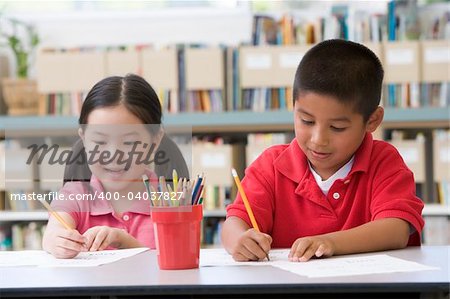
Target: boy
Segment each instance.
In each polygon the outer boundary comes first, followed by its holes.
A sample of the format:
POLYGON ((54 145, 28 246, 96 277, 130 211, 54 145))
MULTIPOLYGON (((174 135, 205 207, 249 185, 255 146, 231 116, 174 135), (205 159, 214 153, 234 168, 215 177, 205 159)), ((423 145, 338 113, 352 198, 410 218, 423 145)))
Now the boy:
POLYGON ((242 184, 248 198, 261 232, 253 230, 240 195, 227 209, 227 218, 222 229, 222 239, 225 249, 238 261, 259 260, 264 259, 271 248, 291 248, 289 255, 290 261, 306 261, 313 257, 326 257, 335 255, 403 248, 408 245, 420 245, 420 233, 424 224, 421 214, 423 203, 415 194, 415 184, 413 176, 394 147, 383 141, 373 141, 372 134, 382 122, 384 111, 379 105, 384 74, 380 61, 373 52, 359 44, 342 40, 328 40, 317 45, 306 53, 296 71, 293 90, 295 138, 290 144, 273 146, 264 152, 246 171, 242 184))

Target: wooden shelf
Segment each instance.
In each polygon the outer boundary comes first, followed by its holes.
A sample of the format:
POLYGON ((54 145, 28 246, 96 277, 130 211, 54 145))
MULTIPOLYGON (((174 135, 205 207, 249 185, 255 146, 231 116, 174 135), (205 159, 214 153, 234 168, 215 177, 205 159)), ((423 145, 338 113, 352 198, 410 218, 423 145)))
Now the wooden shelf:
MULTIPOLYGON (((191 127, 193 133, 251 132, 278 131, 293 131, 293 112, 284 110, 270 111, 259 113, 251 111, 236 111, 217 113, 194 113, 164 114, 163 123, 166 128, 175 130, 178 128, 185 130, 191 127)), ((48 132, 52 135, 63 135, 71 132, 75 132, 78 126, 77 117, 57 116, 40 116, 18 117, 0 116, 0 131, 5 132, 6 130, 15 134, 23 134, 29 136, 39 132, 48 132)), ((386 108, 383 127, 388 128, 396 127, 415 128, 421 128, 425 127, 434 128, 450 128, 450 107, 427 107, 425 108, 406 109, 396 108, 386 108)))

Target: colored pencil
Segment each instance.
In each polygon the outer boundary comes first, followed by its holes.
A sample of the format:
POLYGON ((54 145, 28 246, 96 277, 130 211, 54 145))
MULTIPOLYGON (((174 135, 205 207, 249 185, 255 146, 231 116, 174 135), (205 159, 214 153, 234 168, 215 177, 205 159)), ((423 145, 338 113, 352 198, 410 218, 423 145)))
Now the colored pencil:
MULTIPOLYGON (((254 229, 260 232, 260 230, 255 218, 249 202, 247 197, 242 186, 239 178, 235 169, 233 167, 232 172, 232 176, 233 176, 239 192, 244 203, 244 205, 249 216, 252 225, 254 229)), ((270 262, 269 256, 267 253, 267 258, 270 262)))

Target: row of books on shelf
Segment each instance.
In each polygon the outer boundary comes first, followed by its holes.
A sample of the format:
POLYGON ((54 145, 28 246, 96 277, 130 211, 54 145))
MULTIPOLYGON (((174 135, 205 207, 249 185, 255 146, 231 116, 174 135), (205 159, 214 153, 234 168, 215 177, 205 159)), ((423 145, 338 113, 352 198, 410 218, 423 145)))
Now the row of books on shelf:
POLYGON ((384 88, 383 95, 383 102, 385 107, 410 108, 417 108, 430 106, 435 107, 446 107, 450 106, 450 82, 442 82, 440 83, 430 83, 426 84, 416 83, 389 84, 384 88))
POLYGON ((205 247, 210 247, 212 246, 217 247, 221 245, 221 241, 220 237, 224 220, 223 218, 204 218, 203 223, 203 225, 201 235, 202 245, 205 247))
POLYGON ((303 44, 312 44, 323 40, 335 38, 349 39, 359 42, 364 42, 371 41, 378 42, 383 40, 387 40, 387 18, 386 14, 372 14, 366 11, 355 11, 349 8, 349 5, 333 5, 330 14, 318 16, 313 14, 308 15, 284 14, 279 18, 269 15, 256 15, 253 20, 252 35, 252 45, 259 45, 269 44, 276 45, 303 44))
POLYGON ((306 11, 293 12, 279 16, 272 14, 259 14, 254 16, 252 30, 252 45, 275 44, 279 45, 294 44, 310 44, 333 38, 347 39, 362 43, 370 41, 375 42, 390 40, 421 39, 436 39, 449 37, 445 28, 450 22, 447 12, 437 7, 420 5, 414 0, 398 0, 387 3, 385 12, 375 11, 369 7, 355 8, 352 3, 338 3, 331 5, 330 9, 324 11, 322 4, 319 12, 312 7, 306 11))
POLYGON ((28 223, 15 223, 10 226, 0 226, 0 251, 9 250, 42 250, 42 237, 46 227, 45 223, 30 222, 28 223))
MULTIPOLYGON (((179 45, 181 46, 158 49, 147 47, 129 47, 123 50, 78 49, 77 51, 65 49, 42 50, 37 57, 37 84, 40 95, 39 114, 50 114, 78 115, 85 93, 97 82, 106 76, 133 73, 139 74, 149 81, 158 93, 164 110, 171 113, 204 111, 209 112, 243 110, 264 111, 274 109, 292 109, 292 83, 296 69, 303 56, 312 45, 306 45, 218 47, 205 47, 197 45, 179 45)), ((448 57, 449 41, 411 41, 367 44, 379 57, 385 67, 385 82, 389 87, 384 101, 387 106, 414 107, 448 105, 448 88, 450 63, 448 57), (402 104, 391 104, 394 100, 402 104)))

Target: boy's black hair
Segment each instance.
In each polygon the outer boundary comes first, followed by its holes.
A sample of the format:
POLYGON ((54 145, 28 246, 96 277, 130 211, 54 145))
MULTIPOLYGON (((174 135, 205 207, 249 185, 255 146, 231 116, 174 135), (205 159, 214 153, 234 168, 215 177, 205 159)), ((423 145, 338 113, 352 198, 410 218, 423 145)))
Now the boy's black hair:
POLYGON ((376 110, 380 102, 384 72, 380 61, 376 55, 366 47, 360 44, 344 40, 335 39, 324 41, 311 48, 303 57, 296 71, 293 90, 293 99, 294 103, 302 93, 311 92, 332 96, 337 98, 340 102, 352 105, 357 113, 362 114, 365 122, 369 119, 370 115, 376 110))

